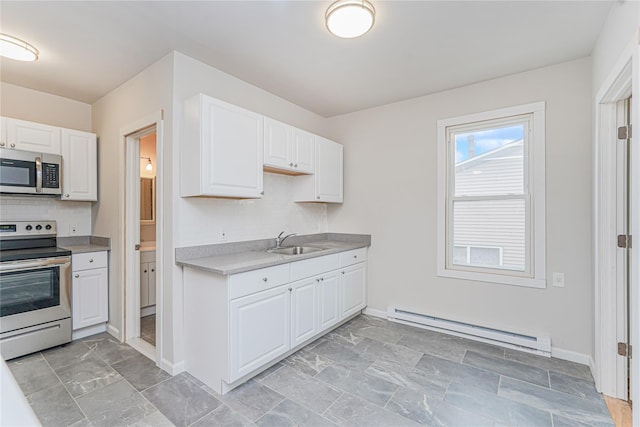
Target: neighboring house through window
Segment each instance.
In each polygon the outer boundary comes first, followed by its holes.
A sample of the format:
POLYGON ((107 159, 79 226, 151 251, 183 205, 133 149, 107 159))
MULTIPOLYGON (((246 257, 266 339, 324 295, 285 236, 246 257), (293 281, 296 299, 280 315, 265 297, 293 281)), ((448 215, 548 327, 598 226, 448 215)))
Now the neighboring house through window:
POLYGON ((545 287, 545 125, 545 102, 536 103, 438 121, 438 276, 534 287, 545 287))

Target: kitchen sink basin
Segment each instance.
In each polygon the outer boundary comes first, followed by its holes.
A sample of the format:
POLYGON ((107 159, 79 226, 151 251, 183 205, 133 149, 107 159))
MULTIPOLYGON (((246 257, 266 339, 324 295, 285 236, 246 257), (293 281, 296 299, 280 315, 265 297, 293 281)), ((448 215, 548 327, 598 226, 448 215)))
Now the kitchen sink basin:
POLYGON ((269 249, 267 252, 285 255, 299 255, 312 253, 324 250, 324 248, 315 247, 311 246, 287 246, 285 247, 269 249))

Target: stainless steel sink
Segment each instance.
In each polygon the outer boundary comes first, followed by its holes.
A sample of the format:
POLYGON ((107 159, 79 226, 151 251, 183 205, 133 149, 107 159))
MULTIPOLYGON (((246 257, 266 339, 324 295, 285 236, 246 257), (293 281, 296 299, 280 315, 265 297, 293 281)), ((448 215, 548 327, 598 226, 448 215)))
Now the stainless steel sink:
POLYGON ((312 253, 324 250, 326 248, 322 248, 310 246, 285 246, 287 247, 275 248, 267 250, 267 252, 285 255, 299 255, 312 253))

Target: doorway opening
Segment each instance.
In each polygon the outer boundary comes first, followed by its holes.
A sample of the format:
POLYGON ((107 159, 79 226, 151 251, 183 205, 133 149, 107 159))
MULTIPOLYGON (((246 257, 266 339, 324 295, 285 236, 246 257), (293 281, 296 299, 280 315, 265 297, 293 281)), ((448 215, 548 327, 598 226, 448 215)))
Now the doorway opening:
POLYGON ((122 307, 123 341, 155 362, 158 367, 162 358, 162 266, 161 262, 162 236, 162 190, 162 113, 160 112, 127 127, 125 131, 121 131, 124 143, 124 164, 125 176, 123 192, 124 198, 122 237, 124 244, 123 276, 125 280, 121 295, 122 307))

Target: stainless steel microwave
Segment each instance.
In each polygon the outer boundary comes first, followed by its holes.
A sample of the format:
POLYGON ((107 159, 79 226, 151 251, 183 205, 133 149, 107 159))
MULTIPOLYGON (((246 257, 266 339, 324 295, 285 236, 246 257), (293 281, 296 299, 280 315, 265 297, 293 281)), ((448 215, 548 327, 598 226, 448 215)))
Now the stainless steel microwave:
POLYGON ((0 149, 0 193, 46 195, 61 195, 61 176, 62 156, 53 154, 7 149, 0 149))

